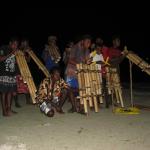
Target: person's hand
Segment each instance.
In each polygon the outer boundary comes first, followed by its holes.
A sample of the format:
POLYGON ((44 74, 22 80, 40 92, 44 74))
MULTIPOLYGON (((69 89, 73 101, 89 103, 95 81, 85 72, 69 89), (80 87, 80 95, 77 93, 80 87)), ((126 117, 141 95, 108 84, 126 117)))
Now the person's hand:
POLYGON ((89 58, 86 63, 87 64, 91 64, 93 59, 94 58, 89 58))

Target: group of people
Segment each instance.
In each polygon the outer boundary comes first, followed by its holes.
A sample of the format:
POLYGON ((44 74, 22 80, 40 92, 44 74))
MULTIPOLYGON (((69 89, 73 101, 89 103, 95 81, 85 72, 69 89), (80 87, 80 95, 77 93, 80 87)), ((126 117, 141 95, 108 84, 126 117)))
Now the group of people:
MULTIPOLYGON (((93 42, 90 35, 84 35, 76 41, 68 43, 63 54, 62 60, 65 64, 64 71, 64 77, 61 77, 60 67, 59 62, 55 62, 51 57, 46 46, 42 53, 42 59, 44 60, 44 64, 50 73, 50 77, 47 77, 41 81, 37 93, 36 101, 41 111, 46 115, 50 117, 54 116, 55 112, 64 113, 63 108, 64 103, 68 100, 71 104, 71 109, 69 109, 69 112, 76 112, 84 114, 84 110, 83 107, 76 99, 79 93, 79 88, 76 71, 76 64, 82 63, 87 64, 96 63, 102 76, 104 94, 105 94, 106 105, 107 109, 111 103, 110 96, 107 92, 106 85, 106 72, 105 68, 106 66, 118 68, 119 72, 119 63, 124 59, 125 55, 121 53, 120 46, 120 38, 116 36, 112 40, 112 47, 107 47, 105 46, 102 38, 98 38, 93 42)), ((23 51, 26 57, 27 62, 29 62, 31 58, 27 55, 26 51, 31 49, 30 48, 28 40, 23 40, 20 45, 17 39, 11 39, 8 46, 4 46, 0 48, 0 83, 1 89, 0 87, 2 110, 3 116, 10 116, 14 111, 11 109, 12 99, 14 97, 16 107, 20 107, 20 104, 18 102, 18 94, 23 92, 26 96, 27 103, 30 103, 30 97, 27 85, 23 81, 18 68, 15 57, 15 53, 18 49, 23 51), (20 92, 19 89, 19 85, 20 87, 20 92)), ((53 42, 57 45, 57 37, 51 35, 48 39, 48 43, 53 42)))

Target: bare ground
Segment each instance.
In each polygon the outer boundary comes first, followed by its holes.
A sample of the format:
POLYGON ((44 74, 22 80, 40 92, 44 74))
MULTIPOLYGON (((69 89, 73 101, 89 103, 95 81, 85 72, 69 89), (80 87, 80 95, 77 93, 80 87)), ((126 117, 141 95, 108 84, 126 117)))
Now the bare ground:
MULTIPOLYGON (((23 107, 18 109, 13 106, 13 109, 19 113, 10 117, 3 117, 0 113, 0 150, 130 150, 150 150, 150 111, 144 111, 143 109, 139 115, 129 115, 113 114, 111 108, 107 109, 103 107, 101 108, 99 113, 95 113, 90 111, 89 117, 84 116, 76 113, 71 114, 67 113, 67 110, 70 106, 69 104, 65 104, 64 109, 66 111, 65 115, 57 114, 53 118, 49 118, 43 115, 39 110, 37 106, 27 105, 25 103, 25 97, 22 95, 20 95, 20 100, 23 107)), ((141 89, 139 89, 134 91, 134 98, 138 103, 141 102, 145 104, 150 104, 150 95, 149 88, 146 92, 145 90, 141 92, 141 89)), ((129 91, 124 89, 124 100, 129 102, 129 91)))

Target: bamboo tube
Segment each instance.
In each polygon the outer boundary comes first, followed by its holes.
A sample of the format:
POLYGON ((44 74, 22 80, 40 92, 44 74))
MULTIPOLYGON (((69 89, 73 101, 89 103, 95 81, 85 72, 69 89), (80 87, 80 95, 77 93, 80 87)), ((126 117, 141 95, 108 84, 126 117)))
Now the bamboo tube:
POLYGON ((120 103, 119 96, 118 89, 114 87, 115 94, 118 105, 120 103))
POLYGON ((90 107, 93 107, 93 103, 92 98, 93 95, 92 90, 93 85, 92 84, 92 78, 91 74, 90 65, 87 65, 88 72, 89 82, 89 93, 90 91, 89 103, 90 107))
POLYGON ((48 71, 41 61, 40 60, 35 54, 32 50, 31 50, 27 51, 27 52, 34 61, 43 72, 47 78, 48 77, 50 76, 50 75, 48 71))
POLYGON ((111 88, 110 77, 110 71, 109 67, 105 67, 106 71, 106 84, 108 85, 106 85, 108 89, 108 93, 110 96, 111 92, 111 88))
MULTIPOLYGON (((83 65, 81 64, 79 64, 79 67, 81 71, 81 80, 82 92, 84 98, 86 93, 85 90, 85 81, 83 69, 83 65)), ((84 104, 84 99, 83 101, 81 101, 83 100, 80 100, 80 104, 84 104)))
POLYGON ((84 66, 85 74, 84 72, 85 81, 86 95, 86 96, 89 101, 89 104, 91 108, 93 106, 92 103, 91 93, 90 88, 90 82, 88 70, 88 65, 84 64, 84 66))
POLYGON ((97 67, 98 66, 94 65, 95 74, 96 84, 96 94, 99 95, 100 95, 100 93, 99 88, 100 90, 99 83, 100 85, 99 81, 99 77, 97 67))
POLYGON ((91 64, 90 68, 91 66, 92 76, 93 90, 93 95, 96 96, 96 85, 97 85, 95 76, 95 72, 93 64, 91 64))
POLYGON ((95 65, 93 64, 92 63, 93 76, 94 85, 95 89, 95 95, 96 95, 99 93, 97 92, 98 90, 97 77, 95 65))
POLYGON ((97 99, 95 95, 94 98, 94 104, 95 112, 99 112, 98 107, 97 99))
POLYGON ((79 91, 80 101, 80 104, 82 100, 83 102, 83 94, 82 87, 81 74, 80 65, 78 64, 76 65, 77 69, 77 74, 79 87, 79 91))
POLYGON ((122 97, 122 93, 121 89, 118 89, 119 98, 120 98, 121 107, 124 107, 124 105, 122 97))
POLYGON ((98 76, 96 66, 95 64, 92 64, 93 73, 93 77, 95 84, 94 88, 95 90, 93 100, 94 100, 94 104, 95 112, 98 112, 98 108, 97 95, 99 95, 99 86, 98 81, 99 83, 98 78, 98 76))
POLYGON ((83 103, 84 107, 84 110, 87 115, 88 113, 87 101, 84 94, 83 97, 84 105, 83 103))
POLYGON ((97 88, 97 93, 99 100, 100 104, 104 103, 103 102, 102 95, 102 77, 99 69, 97 65, 97 63, 95 67, 96 67, 96 76, 97 82, 97 86, 98 90, 97 88))
POLYGON ((98 89, 98 94, 101 95, 102 93, 101 84, 100 73, 100 69, 99 71, 97 66, 96 64, 96 68, 97 72, 96 70, 97 79, 98 89))
POLYGON ((101 94, 99 97, 99 100, 100 104, 103 104, 103 98, 101 94))

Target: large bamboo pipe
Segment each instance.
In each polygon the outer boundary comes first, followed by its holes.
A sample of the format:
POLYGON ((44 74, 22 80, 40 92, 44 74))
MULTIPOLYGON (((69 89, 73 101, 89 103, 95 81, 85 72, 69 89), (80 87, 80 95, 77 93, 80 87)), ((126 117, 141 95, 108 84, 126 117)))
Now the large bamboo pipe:
POLYGON ((25 54, 21 51, 17 51, 16 54, 16 58, 20 71, 21 74, 23 78, 24 82, 26 82, 28 86, 28 87, 32 100, 33 103, 36 103, 35 99, 36 95, 36 88, 34 83, 30 72, 26 61, 24 55, 25 54))
POLYGON ((135 64, 140 68, 142 69, 142 71, 146 72, 149 76, 150 74, 150 70, 149 66, 148 68, 149 64, 137 55, 133 52, 127 50, 127 47, 125 46, 123 53, 128 55, 125 56, 129 59, 129 60, 135 64))
POLYGON ((48 71, 41 61, 40 60, 35 54, 32 50, 28 50, 27 52, 34 61, 43 72, 47 78, 48 77, 50 76, 50 75, 48 71))

